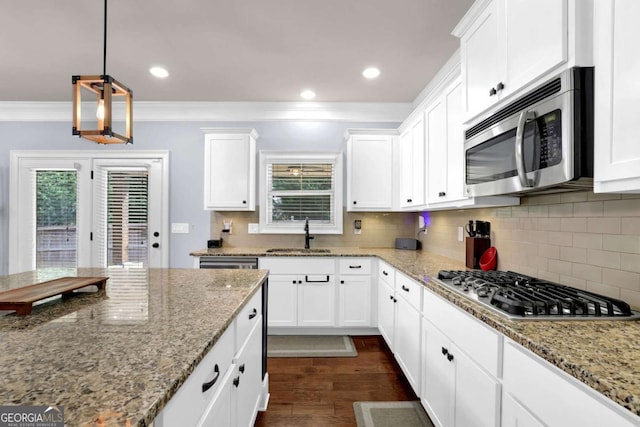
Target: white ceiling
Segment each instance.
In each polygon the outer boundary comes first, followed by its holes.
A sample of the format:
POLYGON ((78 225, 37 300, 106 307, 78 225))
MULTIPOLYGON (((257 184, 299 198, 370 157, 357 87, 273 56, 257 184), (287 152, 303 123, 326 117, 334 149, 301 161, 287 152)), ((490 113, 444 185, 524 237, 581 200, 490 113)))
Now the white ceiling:
MULTIPOLYGON (((107 73, 132 88, 135 101, 300 101, 299 94, 305 88, 314 88, 319 102, 411 102, 458 47, 458 40, 449 34, 474 0, 109 0, 107 73), (162 64, 172 73, 168 79, 159 80, 149 76, 148 67, 162 64), (360 74, 369 65, 377 65, 383 73, 376 81, 367 81, 360 74)), ((102 74, 103 0, 0 0, 0 101, 71 101, 71 75, 102 74)))

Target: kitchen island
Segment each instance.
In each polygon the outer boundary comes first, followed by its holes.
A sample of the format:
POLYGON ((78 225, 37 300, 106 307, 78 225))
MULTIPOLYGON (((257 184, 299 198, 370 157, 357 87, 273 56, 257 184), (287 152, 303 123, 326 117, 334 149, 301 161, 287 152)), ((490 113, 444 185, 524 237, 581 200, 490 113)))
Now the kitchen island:
POLYGON ((263 257, 267 256, 360 257, 374 257, 382 260, 419 282, 425 287, 543 359, 635 414, 640 416, 640 321, 584 320, 537 321, 510 320, 469 300, 430 279, 441 270, 467 270, 463 263, 440 255, 423 251, 400 250, 383 248, 354 248, 330 247, 326 253, 284 252, 268 253, 265 248, 234 248, 204 249, 192 252, 191 256, 244 256, 263 257))
POLYGON ((151 423, 229 326, 240 311, 266 280, 267 272, 258 270, 134 269, 112 269, 51 269, 17 274, 0 278, 0 290, 12 289, 60 277, 108 277, 106 292, 77 292, 69 298, 53 300, 34 306, 31 316, 0 315, 0 405, 60 405, 64 407, 66 425, 147 426, 151 423))

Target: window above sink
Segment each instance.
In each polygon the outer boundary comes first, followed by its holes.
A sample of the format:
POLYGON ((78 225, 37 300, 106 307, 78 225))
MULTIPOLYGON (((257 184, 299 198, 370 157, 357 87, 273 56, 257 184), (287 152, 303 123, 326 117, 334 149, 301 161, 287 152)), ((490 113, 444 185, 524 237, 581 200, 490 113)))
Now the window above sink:
POLYGON ((316 153, 269 151, 260 151, 260 233, 295 234, 304 234, 305 220, 309 220, 310 234, 342 234, 342 154, 338 152, 316 153))

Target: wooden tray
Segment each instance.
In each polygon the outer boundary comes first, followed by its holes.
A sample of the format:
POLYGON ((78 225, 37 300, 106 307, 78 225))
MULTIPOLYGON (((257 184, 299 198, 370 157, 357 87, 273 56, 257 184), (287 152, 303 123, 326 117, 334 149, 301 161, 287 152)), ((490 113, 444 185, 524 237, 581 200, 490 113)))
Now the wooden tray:
POLYGON ((0 310, 15 310, 17 315, 26 315, 31 313, 32 309, 32 304, 37 301, 57 295, 62 295, 63 297, 77 289, 92 285, 96 285, 101 292, 104 288, 108 278, 104 277, 65 277, 57 279, 0 292, 0 310))

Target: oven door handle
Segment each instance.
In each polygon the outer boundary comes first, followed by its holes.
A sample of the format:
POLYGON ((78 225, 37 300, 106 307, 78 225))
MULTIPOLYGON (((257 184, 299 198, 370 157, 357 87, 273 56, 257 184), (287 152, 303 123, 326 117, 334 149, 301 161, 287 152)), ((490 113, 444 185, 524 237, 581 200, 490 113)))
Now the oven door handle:
POLYGON ((536 117, 534 112, 525 110, 520 113, 517 127, 515 141, 515 155, 516 167, 519 179, 520 182, 523 188, 531 188, 534 184, 534 180, 527 178, 524 163, 524 132, 526 123, 532 120, 536 117))

